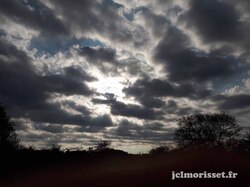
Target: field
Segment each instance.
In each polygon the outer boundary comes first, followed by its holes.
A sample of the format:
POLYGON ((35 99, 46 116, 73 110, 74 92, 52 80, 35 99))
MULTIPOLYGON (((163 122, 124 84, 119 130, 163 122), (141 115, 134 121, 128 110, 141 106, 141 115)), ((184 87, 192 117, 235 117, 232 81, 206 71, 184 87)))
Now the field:
POLYGON ((94 153, 80 152, 67 152, 25 151, 16 152, 13 156, 8 155, 2 160, 1 179, 1 187, 45 187, 49 186, 53 187, 84 186, 88 187, 101 186, 129 187, 148 186, 156 187, 161 186, 168 187, 187 186, 237 186, 241 187, 248 186, 250 177, 250 164, 249 153, 245 152, 232 152, 217 150, 175 151, 158 155, 133 155, 117 150, 105 150, 105 151, 94 153), (182 171, 187 172, 227 172, 231 171, 239 174, 236 178, 216 179, 211 178, 201 179, 178 179, 172 180, 172 171, 178 172, 182 171))

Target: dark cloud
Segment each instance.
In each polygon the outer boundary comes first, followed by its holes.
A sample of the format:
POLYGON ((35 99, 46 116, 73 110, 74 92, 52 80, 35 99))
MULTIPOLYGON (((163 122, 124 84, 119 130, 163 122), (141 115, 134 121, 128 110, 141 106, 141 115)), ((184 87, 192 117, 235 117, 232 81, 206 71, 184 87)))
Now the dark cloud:
POLYGON ((91 0, 87 0, 81 1, 82 0, 77 0, 73 3, 69 0, 55 0, 50 2, 53 3, 56 13, 62 16, 65 22, 70 28, 79 30, 82 32, 97 32, 101 34, 109 37, 113 39, 113 40, 117 40, 121 42, 126 42, 131 41, 133 37, 132 33, 127 30, 123 24, 124 20, 118 13, 118 9, 123 7, 122 6, 112 1, 102 1, 100 2, 91 0))
POLYGON ((12 105, 32 105, 32 103, 35 103, 40 100, 42 101, 46 100, 47 97, 45 93, 40 92, 40 85, 37 81, 38 77, 34 72, 34 68, 31 63, 31 59, 23 52, 18 49, 12 45, 3 41, 0 41, 0 53, 2 57, 0 60, 0 67, 1 65, 0 72, 1 90, 0 94, 2 99, 10 101, 8 102, 13 102, 12 105))
MULTIPOLYGON (((122 63, 118 61, 116 52, 114 49, 103 47, 84 47, 79 49, 78 50, 78 54, 85 57, 90 66, 95 66, 105 74, 107 75, 114 76, 119 76, 119 72, 121 71, 125 71, 125 70, 130 68, 130 64, 122 63)), ((139 72, 138 67, 137 68, 135 71, 139 72)), ((134 68, 136 65, 135 63, 135 65, 134 68)))
POLYGON ((143 76, 147 74, 148 72, 152 71, 153 68, 149 66, 146 62, 138 58, 131 56, 127 58, 120 60, 118 60, 118 56, 115 49, 109 48, 102 46, 98 46, 100 47, 83 47, 79 49, 78 50, 78 54, 85 57, 90 66, 94 66, 98 67, 101 71, 107 75, 114 76, 120 76, 121 72, 126 72, 130 74, 132 76, 137 76, 135 75, 143 76))
POLYGON ((93 92, 89 89, 87 85, 82 82, 78 80, 77 81, 68 77, 63 76, 59 75, 47 75, 49 76, 42 77, 41 80, 44 84, 44 91, 52 93, 55 92, 55 93, 59 93, 67 95, 85 95, 87 96, 93 94, 93 92))
POLYGON ((137 98, 142 105, 148 108, 160 108, 164 106, 165 104, 165 102, 158 98, 143 96, 140 97, 139 95, 137 98))
POLYGON ((66 28, 62 22, 57 18, 56 17, 50 9, 39 1, 33 1, 27 0, 29 1, 9 0, 1 0, 0 13, 1 14, 18 23, 23 24, 29 27, 39 31, 42 35, 67 35, 68 33, 67 29, 66 28))
POLYGON ((84 71, 83 69, 78 66, 70 66, 65 68, 64 67, 65 76, 68 77, 69 77, 76 80, 81 80, 90 81, 88 82, 93 81, 97 81, 98 79, 92 76, 91 76, 84 71))
POLYGON ((151 123, 147 123, 143 125, 145 129, 151 130, 155 131, 153 130, 159 130, 159 131, 163 130, 164 126, 162 123, 157 122, 153 122, 151 123))
POLYGON ((217 102, 219 109, 224 111, 229 110, 240 109, 249 108, 250 106, 250 95, 244 94, 240 94, 238 95, 234 95, 230 96, 220 95, 213 97, 213 100, 217 102))
POLYGON ((138 105, 130 104, 126 104, 121 102, 117 102, 113 104, 112 103, 111 112, 113 115, 117 115, 129 117, 135 117, 141 119, 155 120, 159 114, 152 109, 144 107, 138 105))
POLYGON ((173 129, 171 128, 164 129, 163 126, 163 124, 159 123, 151 123, 143 125, 139 125, 135 123, 129 121, 125 119, 126 120, 123 120, 119 123, 117 128, 114 133, 115 136, 121 137, 124 139, 135 139, 157 141, 167 141, 172 140, 173 136, 173 129))
POLYGON ((72 109, 86 115, 89 115, 90 113, 90 112, 85 106, 81 105, 78 104, 73 101, 67 100, 66 101, 62 101, 61 104, 64 108, 72 109))
POLYGON ((177 103, 173 100, 168 100, 167 108, 168 107, 169 108, 173 108, 177 107, 177 103))
POLYGON ((58 133, 62 133, 66 131, 66 129, 62 126, 64 125, 52 124, 53 125, 49 124, 50 125, 42 124, 35 124, 37 123, 33 124, 33 125, 36 129, 37 130, 42 130, 48 132, 57 134, 58 133))
POLYGON ((190 29, 195 32, 205 44, 220 44, 221 46, 219 50, 224 53, 219 56, 229 57, 231 54, 240 49, 242 53, 241 56, 247 56, 245 60, 249 57, 249 33, 250 29, 249 14, 249 2, 242 0, 237 1, 235 0, 190 0, 190 9, 185 13, 177 19, 183 24, 186 25, 186 29, 190 29))
POLYGON ((126 137, 127 136, 134 136, 132 135, 136 133, 135 132, 139 131, 143 128, 142 127, 132 122, 130 122, 127 120, 122 120, 118 126, 117 130, 117 134, 120 136, 126 137))
POLYGON ((0 44, 0 52, 1 56, 0 63, 0 86, 1 84, 0 98, 1 102, 9 107, 12 113, 13 117, 21 117, 29 119, 33 121, 40 122, 63 124, 83 124, 86 122, 89 112, 84 106, 80 106, 73 103, 67 103, 66 107, 69 106, 82 114, 74 115, 67 112, 62 109, 63 103, 49 103, 48 101, 53 93, 68 95, 76 95, 74 94, 89 96, 93 93, 83 81, 91 81, 95 79, 82 70, 76 67, 71 67, 65 68, 61 74, 49 74, 42 76, 38 74, 32 64, 32 60, 23 52, 8 43, 1 41, 0 44))
MULTIPOLYGON (((174 110, 174 114, 176 114, 178 116, 185 116, 189 115, 198 114, 202 113, 202 109, 197 109, 190 107, 177 107, 175 111, 174 110)), ((177 120, 176 118, 175 122, 177 120)))
POLYGON ((146 25, 148 28, 152 29, 154 35, 159 37, 165 34, 167 28, 170 23, 166 16, 161 15, 157 15, 149 9, 148 8, 144 8, 139 10, 140 13, 143 17, 145 19, 146 25))
POLYGON ((92 133, 104 131, 107 127, 111 127, 115 125, 114 124, 110 116, 106 114, 105 115, 101 115, 96 117, 91 117, 89 116, 84 118, 84 123, 80 124, 77 124, 78 126, 74 128, 73 127, 73 131, 78 132, 92 132, 92 133))
POLYGON ((206 42, 223 41, 233 41, 237 39, 240 35, 240 23, 239 19, 240 19, 239 15, 235 9, 234 6, 218 0, 191 0, 190 6, 191 6, 190 10, 182 16, 182 18, 188 26, 190 28, 195 28, 198 32, 206 42))
POLYGON ((171 26, 168 31, 164 37, 158 45, 156 49, 155 58, 159 63, 163 64, 166 70, 169 74, 169 78, 171 81, 175 81, 179 82, 188 81, 202 82, 207 81, 224 80, 233 75, 240 70, 237 61, 229 56, 218 56, 211 54, 207 54, 191 47, 188 37, 179 30, 171 26))
POLYGON ((82 126, 78 129, 76 130, 83 132, 98 132, 102 131, 107 127, 112 127, 114 125, 112 120, 109 115, 105 114, 107 115, 104 115, 96 117, 90 118, 88 122, 83 126, 82 126))
POLYGON ((79 54, 85 56, 86 56, 87 60, 91 63, 96 63, 98 64, 106 62, 111 64, 116 62, 116 52, 114 50, 107 48, 98 48, 84 47, 79 50, 79 54))
POLYGON ((117 101, 112 99, 105 100, 107 99, 99 99, 96 98, 92 99, 92 102, 95 104, 104 104, 111 105, 117 101))
POLYGON ((109 115, 106 114, 106 115, 99 116, 94 118, 91 118, 90 123, 92 126, 96 126, 109 127, 113 125, 112 119, 111 119, 109 115))
POLYGON ((59 93, 67 95, 72 95, 74 94, 85 95, 87 96, 93 93, 83 81, 91 81, 95 79, 82 70, 76 69, 75 67, 71 67, 65 68, 63 74, 49 74, 42 76, 36 73, 36 69, 32 64, 32 60, 23 52, 19 50, 15 47, 5 42, 1 41, 0 46, 0 52, 3 58, 1 58, 1 75, 1 79, 0 79, 2 87, 1 95, 15 99, 17 99, 21 102, 31 103, 37 101, 46 99, 49 93, 59 93))
POLYGON ((115 100, 117 99, 111 99, 107 100, 101 99, 92 99, 92 102, 96 104, 105 104, 110 106, 111 108, 111 113, 114 115, 129 117, 133 117, 141 119, 154 120, 156 120, 161 114, 161 112, 157 112, 154 110, 153 109, 138 105, 134 104, 126 104, 122 102, 118 101, 115 100))
POLYGON ((29 119, 33 121, 33 126, 34 126, 36 130, 41 130, 53 133, 63 133, 69 131, 69 128, 64 127, 64 125, 78 125, 78 127, 77 128, 73 128, 73 132, 98 132, 103 130, 107 127, 113 126, 113 122, 109 115, 103 115, 95 117, 91 117, 89 112, 87 110, 87 114, 82 113, 77 115, 75 114, 71 114, 61 109, 60 108, 61 104, 55 104, 51 105, 47 104, 46 106, 47 108, 44 107, 40 109, 32 110, 27 110, 26 108, 27 115, 23 116, 21 116, 29 119), (43 124, 46 123, 48 124, 43 124))
POLYGON ((21 140, 25 140, 26 142, 30 142, 34 143, 35 142, 39 142, 39 141, 47 143, 47 140, 51 138, 54 138, 55 136, 56 135, 46 132, 43 132, 39 133, 23 133, 25 134, 19 133, 19 138, 20 136, 21 140))
POLYGON ((163 106, 163 104, 159 99, 151 98, 149 97, 164 97, 168 96, 177 97, 183 97, 200 99, 209 96, 211 91, 207 89, 201 88, 197 85, 197 86, 190 84, 186 83, 182 84, 175 84, 170 82, 166 80, 157 79, 153 79, 143 78, 145 79, 140 79, 138 80, 132 85, 122 90, 128 95, 134 96, 138 98, 142 103, 150 105, 149 103, 146 103, 151 101, 153 106, 155 105, 160 107, 161 103, 163 106), (145 101, 146 98, 149 98, 149 100, 145 101))

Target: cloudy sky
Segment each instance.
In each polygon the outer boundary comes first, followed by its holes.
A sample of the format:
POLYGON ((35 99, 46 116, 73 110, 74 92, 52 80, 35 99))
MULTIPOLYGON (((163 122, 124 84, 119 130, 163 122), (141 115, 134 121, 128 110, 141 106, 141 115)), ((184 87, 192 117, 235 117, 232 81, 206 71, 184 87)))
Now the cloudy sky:
POLYGON ((237 117, 239 124, 243 126, 249 126, 250 106, 250 1, 244 0, 107 0, 0 0, 0 102, 8 107, 8 112, 16 123, 17 132, 23 143, 30 145, 40 146, 57 143, 65 147, 78 146, 91 146, 98 140, 103 139, 112 140, 114 148, 119 148, 131 152, 144 152, 153 146, 171 142, 176 125, 176 121, 180 116, 197 113, 226 112, 237 117))

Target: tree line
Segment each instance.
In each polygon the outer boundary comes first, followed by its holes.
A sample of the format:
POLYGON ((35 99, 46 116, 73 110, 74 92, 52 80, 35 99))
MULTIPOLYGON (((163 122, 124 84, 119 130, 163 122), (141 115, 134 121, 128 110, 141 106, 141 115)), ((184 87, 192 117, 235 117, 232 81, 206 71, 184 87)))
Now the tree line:
MULTIPOLYGON (((246 129, 243 128, 238 125, 235 117, 228 114, 222 113, 213 113, 209 114, 198 114, 186 116, 182 117, 177 120, 177 128, 174 135, 175 144, 171 146, 160 146, 156 148, 151 149, 150 154, 155 154, 168 152, 173 149, 183 150, 190 149, 201 149, 222 148, 232 150, 239 150, 250 151, 250 128, 246 129)), ((6 152, 13 151, 21 149, 27 149, 22 146, 18 137, 15 131, 15 123, 12 122, 6 111, 6 108, 0 105, 0 152, 6 152)), ((100 140, 95 146, 88 149, 89 152, 97 151, 101 151, 111 149, 111 142, 106 140, 100 140)), ((60 150, 60 146, 56 145, 51 145, 50 150, 55 152, 60 150)), ((27 148, 30 149, 34 149, 31 147, 27 148)))

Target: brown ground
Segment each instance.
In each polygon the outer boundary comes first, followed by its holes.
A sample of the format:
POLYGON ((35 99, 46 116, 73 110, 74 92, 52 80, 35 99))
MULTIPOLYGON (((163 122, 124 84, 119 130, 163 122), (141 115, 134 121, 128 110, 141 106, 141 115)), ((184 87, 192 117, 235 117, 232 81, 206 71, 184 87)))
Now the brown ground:
POLYGON ((151 156, 129 156, 116 157, 108 156, 105 158, 86 161, 86 158, 80 158, 59 162, 59 164, 45 165, 35 167, 21 172, 14 171, 9 175, 1 179, 0 180, 0 187, 79 187, 96 187, 94 186, 109 187, 133 187, 145 186, 158 187, 177 187, 181 186, 186 187, 204 187, 209 186, 214 187, 216 186, 221 187, 225 186, 230 187, 246 187, 250 186, 250 161, 249 153, 232 153, 217 151, 200 151, 198 152, 184 152, 170 153, 165 155, 151 156), (179 179, 172 181, 172 171, 201 172, 205 171, 210 172, 226 172, 231 171, 239 173, 236 179, 179 179))

